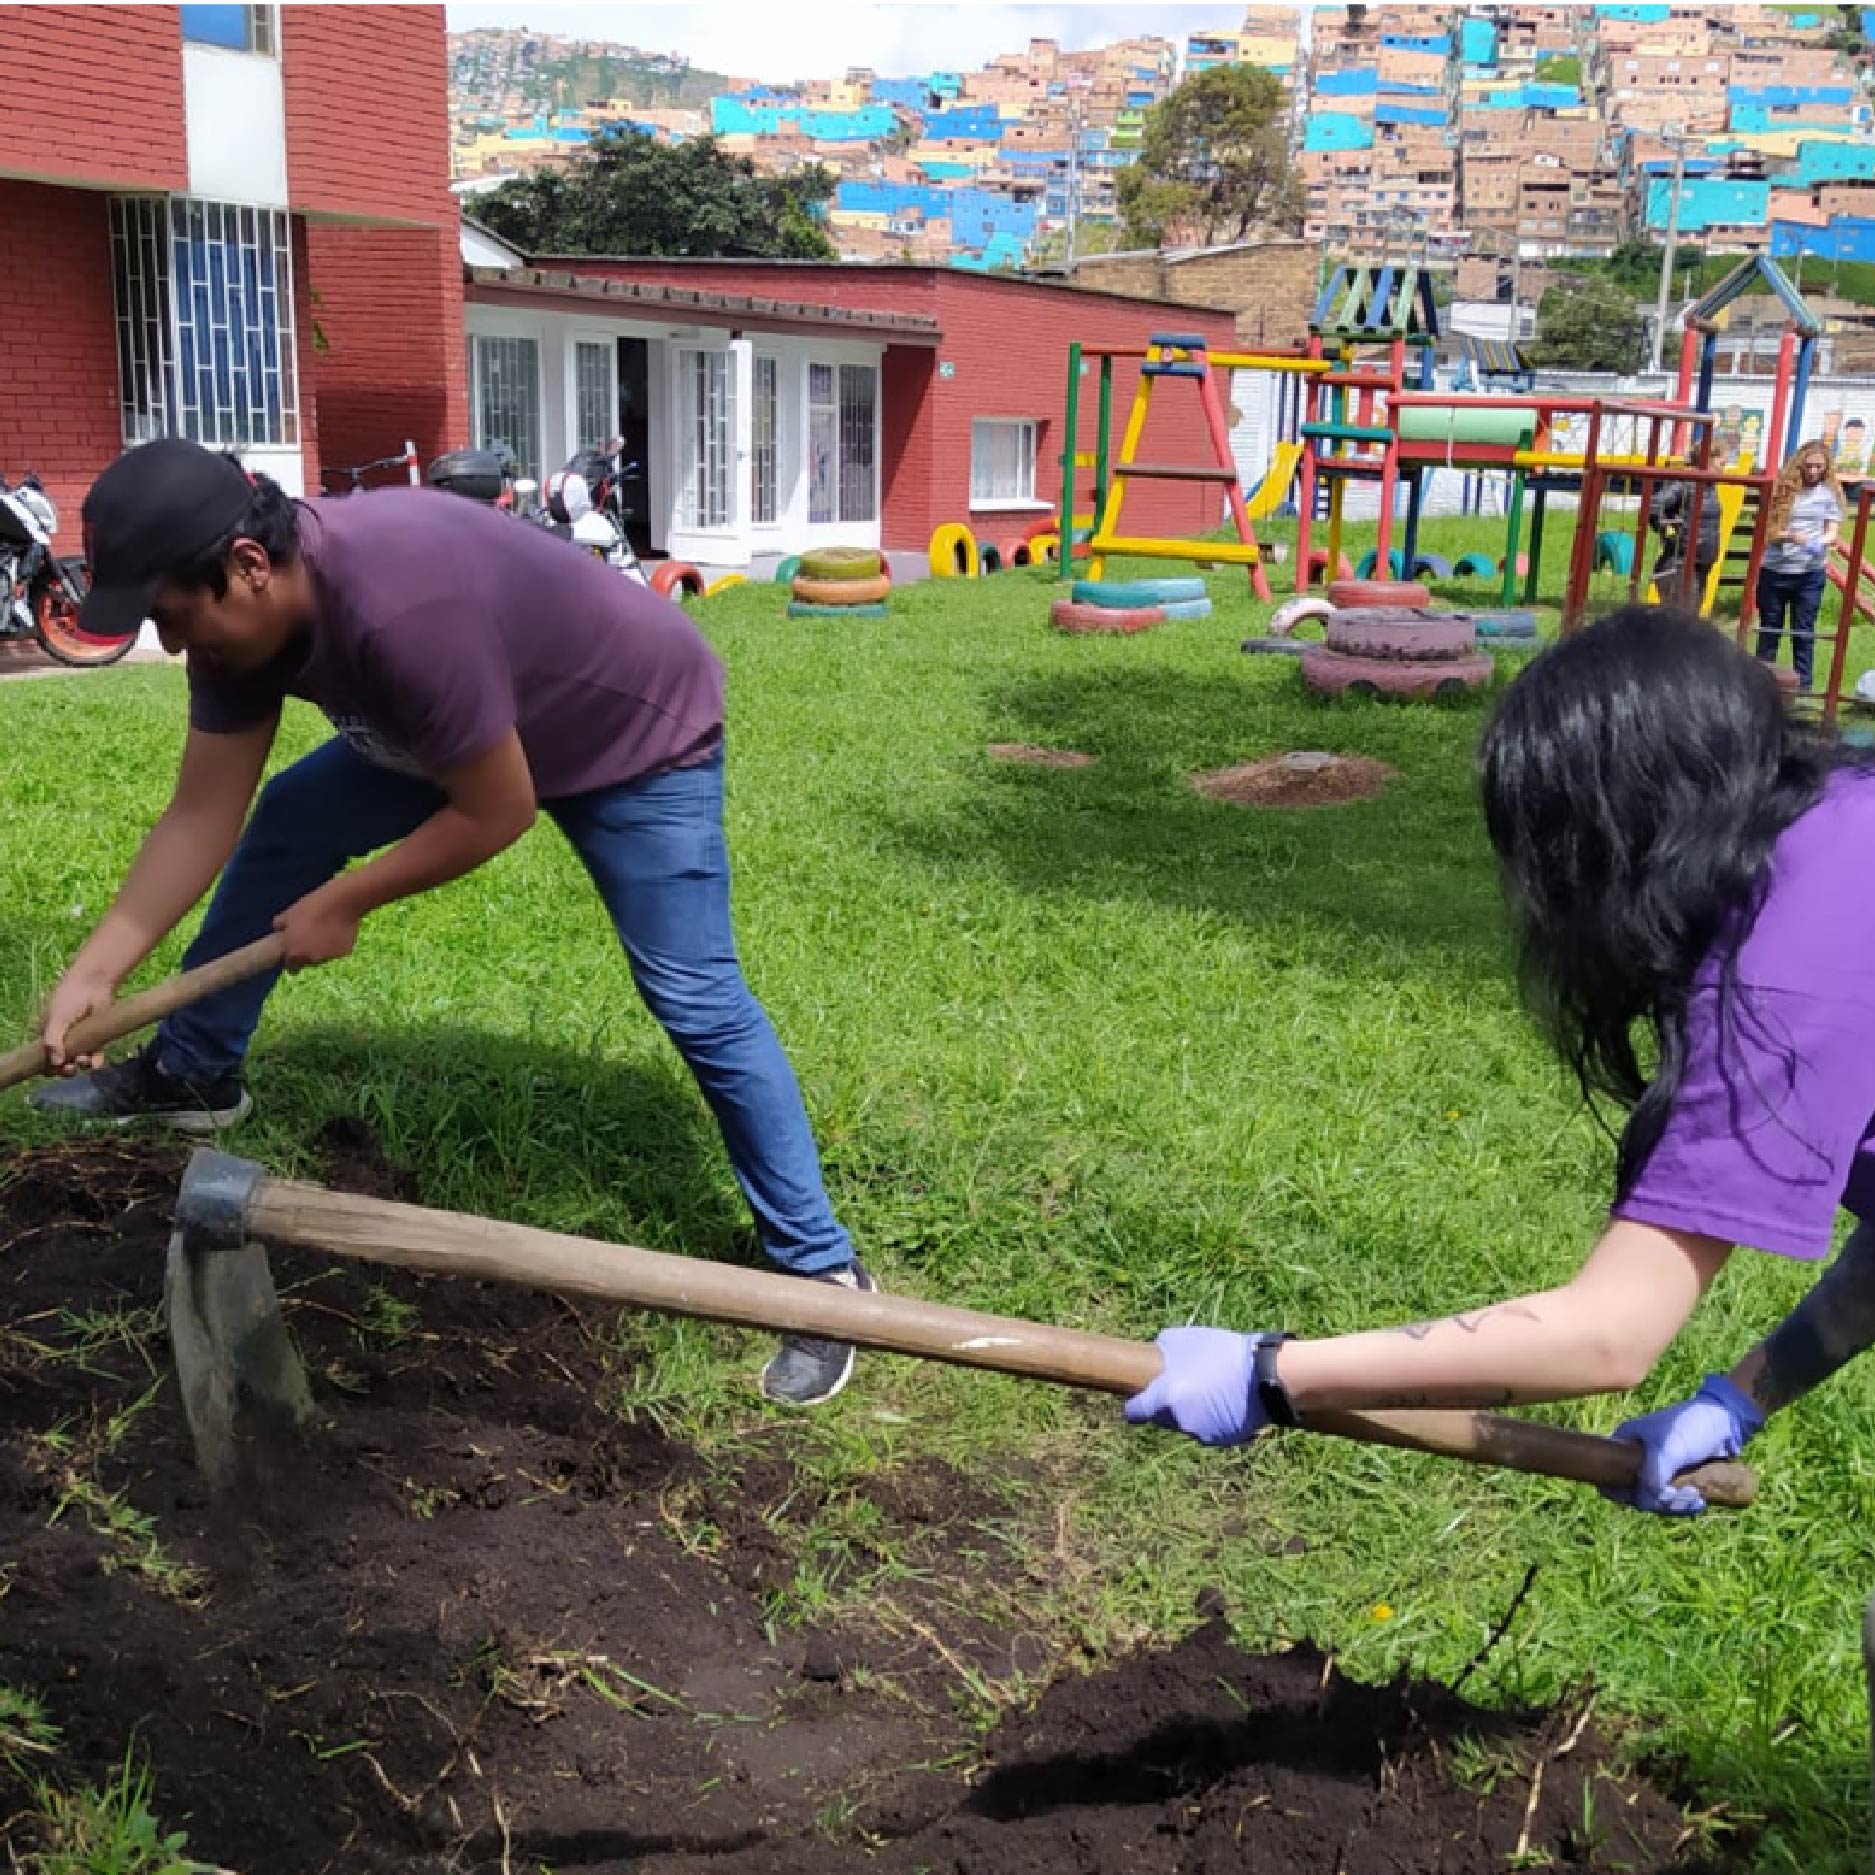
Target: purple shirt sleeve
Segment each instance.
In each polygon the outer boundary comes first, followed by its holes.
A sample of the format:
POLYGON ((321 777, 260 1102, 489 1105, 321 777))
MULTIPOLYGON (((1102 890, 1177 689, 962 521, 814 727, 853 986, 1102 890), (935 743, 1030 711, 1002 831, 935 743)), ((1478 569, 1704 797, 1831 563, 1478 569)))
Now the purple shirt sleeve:
POLYGON ((368 631, 360 656, 360 675, 371 693, 371 718, 433 778, 486 753, 517 726, 517 709, 508 656, 498 632, 466 617, 465 603, 454 599, 408 607, 368 631))
POLYGON ((1875 1108, 1875 1007, 1868 1001, 1823 996, 1792 988, 1744 987, 1732 998, 1722 1023, 1717 988, 1696 989, 1688 1017, 1689 1058, 1679 1095, 1661 1140, 1615 1216, 1666 1228, 1698 1232, 1788 1257, 1814 1261, 1828 1255, 1837 1211, 1875 1108))

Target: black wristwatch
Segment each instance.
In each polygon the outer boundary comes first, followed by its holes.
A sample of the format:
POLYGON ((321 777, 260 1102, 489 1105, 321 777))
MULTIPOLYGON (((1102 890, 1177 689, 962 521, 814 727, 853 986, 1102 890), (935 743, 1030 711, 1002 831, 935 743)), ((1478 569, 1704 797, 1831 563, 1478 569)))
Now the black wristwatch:
POLYGON ((1294 1428, 1300 1423, 1288 1393, 1276 1370, 1277 1349, 1292 1336, 1286 1333, 1275 1332, 1260 1336, 1254 1355, 1253 1386, 1267 1423, 1282 1428, 1294 1428))

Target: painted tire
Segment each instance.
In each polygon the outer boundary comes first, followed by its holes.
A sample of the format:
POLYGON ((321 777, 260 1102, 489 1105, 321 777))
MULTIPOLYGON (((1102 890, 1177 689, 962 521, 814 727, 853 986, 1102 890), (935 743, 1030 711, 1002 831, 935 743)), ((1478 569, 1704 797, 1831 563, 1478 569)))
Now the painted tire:
POLYGON ((772 578, 776 585, 789 586, 800 570, 800 556, 791 555, 782 559, 775 569, 772 578))
POLYGON ((1192 601, 1209 597, 1204 580, 1193 578, 1166 578, 1123 581, 1080 580, 1073 584, 1071 598, 1077 604, 1125 609, 1192 601))
POLYGON ((1534 614, 1527 611, 1497 611, 1472 613, 1472 622, 1477 635, 1482 639, 1513 641, 1533 641, 1537 635, 1537 622, 1534 614))
POLYGON ((1328 599, 1337 610, 1364 608, 1404 608, 1417 609, 1431 607, 1431 595, 1426 587, 1414 581, 1352 579, 1336 580, 1328 588, 1328 599))
MULTIPOLYGON (((1328 556, 1326 550, 1318 549, 1310 553, 1308 585, 1325 584, 1328 579, 1328 556)), ((1355 576, 1354 568, 1345 553, 1339 557, 1335 578, 1341 580, 1352 580, 1355 576)))
POLYGON ((791 584, 792 598, 803 603, 837 608, 882 602, 891 593, 891 581, 882 574, 866 579, 846 578, 826 580, 799 576, 791 584))
POLYGON ((656 566, 650 577, 651 590, 664 597, 679 600, 690 597, 701 597, 705 591, 705 584, 698 568, 686 562, 666 561, 656 566))
POLYGON ((740 574, 730 574, 722 577, 705 588, 704 597, 713 598, 724 591, 749 583, 747 576, 740 574))
POLYGON ((1325 599, 1309 595, 1302 595, 1290 599, 1278 607, 1268 622, 1268 631, 1274 637, 1287 637, 1299 624, 1312 619, 1325 619, 1333 613, 1334 607, 1325 599))
POLYGON ((1609 570, 1625 578, 1633 569, 1633 542, 1628 536, 1605 530, 1595 536, 1595 571, 1609 570))
POLYGON ((996 544, 984 543, 979 546, 979 571, 981 576, 989 577, 1003 570, 1006 564, 1000 548, 996 544))
POLYGON ((877 550, 837 546, 811 550, 800 556, 799 573, 815 581, 855 581, 876 579, 883 570, 882 556, 877 550))
POLYGON ((1452 566, 1441 556, 1430 554, 1422 554, 1415 561, 1411 576, 1416 579, 1431 579, 1445 581, 1452 578, 1452 566))
POLYGON ((1167 622, 1165 608, 1156 606, 1122 609, 1086 605, 1063 599, 1051 605, 1050 618, 1056 629, 1075 635, 1137 633, 1167 622))
MULTIPOLYGON (((1355 579, 1366 580, 1373 578, 1377 564, 1377 550, 1368 550, 1355 565, 1355 579)), ((1393 580, 1404 580, 1406 576, 1403 553, 1398 549, 1390 549, 1388 557, 1389 573, 1393 580)))
POLYGON ((1035 558, 1030 542, 1024 536, 1010 536, 997 543, 996 549, 1003 567, 1012 569, 1028 566, 1034 563, 1035 558))
POLYGON ((882 602, 859 604, 828 605, 795 600, 790 602, 787 611, 789 617, 882 617, 888 615, 888 606, 882 602))
POLYGON ((1498 564, 1488 555, 1477 552, 1467 552, 1454 563, 1453 576, 1486 579, 1497 577, 1498 564))
POLYGON ((1027 541, 1033 564, 1053 564, 1058 562, 1060 555, 1060 537, 1058 533, 1050 531, 1027 536, 1027 541))
POLYGON ((1285 637, 1253 637, 1242 642, 1240 649, 1246 654, 1259 655, 1287 655, 1299 657, 1310 650, 1319 648, 1306 641, 1285 637))
POLYGON ((1476 690, 1489 682, 1495 669, 1492 660, 1487 654, 1439 662, 1418 662, 1350 657, 1326 649, 1312 648, 1304 653, 1299 663, 1305 685, 1322 695, 1346 694, 1424 699, 1476 690))
POLYGON ((1021 530, 1020 538, 1031 545, 1044 535, 1054 535, 1058 538, 1057 516, 1051 514, 1036 518, 1021 530))
POLYGON ((1354 658, 1393 660, 1448 661, 1476 654, 1476 635, 1470 620, 1459 615, 1421 614, 1381 609, 1338 613, 1327 620, 1326 643, 1330 650, 1354 658))
POLYGON ((1208 597, 1203 599, 1165 601, 1162 608, 1168 619, 1179 620, 1201 619, 1211 617, 1213 609, 1212 603, 1208 597))
POLYGON ((1520 579, 1528 578, 1530 570, 1529 556, 1525 553, 1520 553, 1516 556, 1515 565, 1515 574, 1520 579))
POLYGON ((971 530, 965 524, 943 524, 934 531, 928 547, 928 566, 932 578, 977 578, 982 571, 977 543, 971 530))

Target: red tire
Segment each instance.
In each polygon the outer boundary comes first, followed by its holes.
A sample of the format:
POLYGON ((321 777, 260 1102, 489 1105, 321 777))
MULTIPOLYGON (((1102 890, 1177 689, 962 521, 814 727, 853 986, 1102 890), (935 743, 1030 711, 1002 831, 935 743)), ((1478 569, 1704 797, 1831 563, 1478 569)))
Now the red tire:
POLYGON ((1050 620, 1058 630, 1077 635, 1137 633, 1167 622, 1169 616, 1162 607, 1118 609, 1079 604, 1068 600, 1060 600, 1051 605, 1050 620))
POLYGON ((1338 609, 1373 608, 1426 608, 1432 604, 1430 591, 1422 584, 1412 581, 1343 579, 1332 582, 1328 590, 1329 601, 1338 609))
POLYGON ((1493 660, 1485 655, 1440 661, 1415 662, 1387 659, 1350 657, 1325 649, 1312 649, 1304 653, 1299 663, 1304 682, 1311 690, 1324 695, 1348 694, 1423 699, 1469 692, 1487 685, 1494 672, 1493 660))
POLYGON ((1476 651, 1476 633, 1470 619, 1462 615, 1416 613, 1386 609, 1361 609, 1334 613, 1326 623, 1326 644, 1330 650, 1350 657, 1395 660, 1447 661, 1472 656, 1476 651))
POLYGON ((1025 542, 1031 542, 1042 535, 1057 532, 1057 520, 1052 512, 1032 521, 1021 530, 1020 538, 1025 542))
POLYGON ((650 588, 663 597, 677 599, 702 596, 705 591, 705 583, 698 569, 688 562, 666 561, 657 566, 650 575, 650 588))
POLYGON ((1033 563, 1033 557, 1027 536, 1018 535, 1006 538, 998 543, 996 550, 1005 569, 1027 566, 1033 563))
POLYGON ((792 597, 799 602, 833 606, 871 604, 883 601, 891 592, 891 580, 883 575, 865 579, 814 579, 796 575, 791 586, 792 597))
MULTIPOLYGON (((1328 555, 1325 549, 1315 549, 1310 553, 1307 585, 1324 584, 1328 577, 1328 555)), ((1344 552, 1339 556, 1337 568, 1334 577, 1341 580, 1350 580, 1354 578, 1354 567, 1344 552)))

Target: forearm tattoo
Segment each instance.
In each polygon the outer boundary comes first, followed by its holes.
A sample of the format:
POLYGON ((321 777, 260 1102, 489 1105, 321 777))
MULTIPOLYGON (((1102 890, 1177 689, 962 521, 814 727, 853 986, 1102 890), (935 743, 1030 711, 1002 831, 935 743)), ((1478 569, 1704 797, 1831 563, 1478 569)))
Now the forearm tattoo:
POLYGON ((1476 1311, 1439 1319, 1408 1324, 1391 1331, 1416 1341, 1423 1341, 1440 1327, 1454 1326, 1467 1335, 1476 1335, 1485 1323, 1494 1318, 1520 1318, 1538 1322, 1543 1318, 1536 1310, 1523 1303, 1511 1302, 1476 1311))
POLYGON ((1740 1367, 1746 1388, 1766 1413, 1777 1411, 1803 1396, 1875 1343, 1875 1227, 1861 1225, 1854 1231, 1839 1256, 1787 1318, 1764 1339, 1740 1367))

